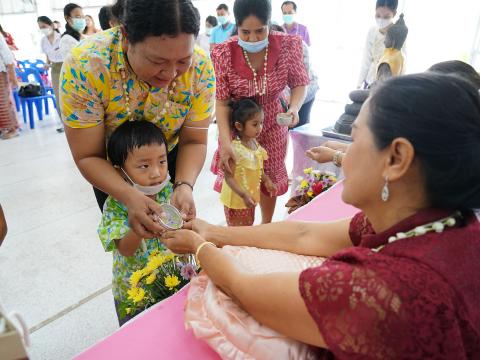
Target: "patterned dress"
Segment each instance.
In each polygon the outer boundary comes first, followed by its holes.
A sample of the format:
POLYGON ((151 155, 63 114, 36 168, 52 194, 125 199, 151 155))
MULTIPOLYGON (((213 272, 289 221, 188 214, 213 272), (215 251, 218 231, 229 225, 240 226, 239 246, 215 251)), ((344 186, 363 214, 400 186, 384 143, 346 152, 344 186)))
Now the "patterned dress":
POLYGON ((180 129, 185 124, 202 121, 208 118, 212 112, 215 90, 215 78, 212 63, 204 51, 197 47, 194 52, 192 65, 189 70, 175 80, 176 85, 172 91, 151 87, 136 76, 128 65, 122 45, 122 34, 119 27, 89 37, 81 42, 64 61, 60 82, 60 93, 62 117, 66 125, 73 128, 88 128, 101 125, 105 126, 107 139, 120 124, 127 120, 126 93, 128 93, 130 111, 137 117, 143 117, 162 129, 167 139, 170 151, 177 144, 180 129))
MULTIPOLYGON (((276 114, 284 112, 280 100, 284 95, 284 91, 287 86, 291 88, 308 85, 310 81, 303 60, 303 51, 301 38, 276 32, 272 32, 269 37, 266 96, 257 96, 255 92, 252 70, 248 67, 237 37, 217 46, 212 54, 217 81, 217 90, 216 94, 217 100, 238 100, 242 98, 255 97, 257 101, 263 108, 265 116, 263 130, 258 140, 261 146, 267 151, 269 158, 264 164, 266 173, 277 187, 277 196, 286 193, 288 189, 288 176, 285 164, 288 139, 288 128, 276 124, 276 114)), ((214 189, 220 193, 224 176, 218 168, 219 154, 217 150, 212 166, 212 171, 218 175, 214 189)), ((257 76, 258 88, 263 89, 264 71, 262 67, 257 76)), ((262 191, 267 194, 263 186, 262 191)))
MULTIPOLYGON (((105 203, 102 215, 102 219, 98 229, 98 234, 105 251, 113 253, 113 271, 112 290, 114 298, 119 305, 128 298, 127 292, 130 287, 129 279, 132 273, 137 270, 144 267, 153 251, 158 250, 164 250, 162 243, 157 239, 144 239, 144 246, 140 246, 132 257, 128 257, 122 256, 116 247, 115 240, 123 239, 130 229, 128 221, 128 213, 126 207, 109 195, 105 203)), ((168 202, 173 190, 170 184, 157 195, 156 201, 160 204, 168 202)))

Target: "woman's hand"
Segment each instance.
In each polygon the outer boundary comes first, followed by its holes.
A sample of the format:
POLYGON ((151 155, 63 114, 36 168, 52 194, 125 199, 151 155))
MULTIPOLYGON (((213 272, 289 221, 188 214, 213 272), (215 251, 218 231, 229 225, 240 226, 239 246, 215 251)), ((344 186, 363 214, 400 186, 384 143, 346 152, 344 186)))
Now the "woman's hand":
POLYGON ((333 157, 336 151, 336 150, 323 146, 318 146, 320 147, 316 147, 312 148, 306 152, 306 156, 313 160, 318 162, 319 163, 326 163, 331 162, 333 161, 333 157))
POLYGON ((225 173, 233 176, 233 169, 236 163, 236 159, 233 148, 230 141, 226 142, 222 142, 219 147, 220 157, 220 169, 225 173))
POLYGON ((269 191, 270 196, 274 196, 277 192, 278 188, 277 187, 270 178, 266 175, 264 175, 263 186, 264 184, 264 186, 268 193, 269 191))
POLYGON ((208 234, 210 230, 214 225, 212 225, 209 223, 203 220, 197 218, 195 219, 185 223, 184 225, 184 229, 193 231, 200 235, 202 238, 206 239, 208 234))
POLYGON ((169 231, 165 232, 162 236, 161 240, 164 245, 175 254, 194 254, 199 246, 206 240, 195 232, 191 230, 181 229, 183 230, 169 231))
POLYGON ((129 224, 130 228, 141 238, 153 238, 161 234, 167 230, 158 223, 151 217, 154 213, 161 214, 161 207, 153 200, 139 192, 135 190, 130 197, 126 205, 128 210, 129 224))
POLYGON ((175 189, 173 194, 171 198, 171 204, 179 210, 183 217, 184 221, 190 221, 196 217, 196 210, 195 203, 193 198, 192 189, 187 185, 180 185, 175 189))
POLYGON ((341 142, 335 141, 328 141, 324 143, 323 142, 322 146, 338 151, 346 152, 348 148, 349 145, 341 142))
POLYGON ((298 108, 291 106, 293 107, 290 107, 286 114, 288 114, 292 116, 292 121, 290 125, 288 126, 291 128, 295 127, 299 122, 299 109, 296 109, 298 108))

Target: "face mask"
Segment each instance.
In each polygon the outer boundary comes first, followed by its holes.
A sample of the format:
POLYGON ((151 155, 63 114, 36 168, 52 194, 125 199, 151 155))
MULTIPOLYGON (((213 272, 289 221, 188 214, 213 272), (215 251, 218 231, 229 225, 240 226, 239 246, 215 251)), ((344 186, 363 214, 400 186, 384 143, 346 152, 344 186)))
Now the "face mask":
POLYGON ((166 179, 161 183, 157 185, 151 186, 143 186, 135 183, 122 168, 120 168, 124 174, 131 183, 135 189, 136 189, 145 195, 150 196, 155 195, 161 192, 169 182, 170 180, 170 176, 168 173, 166 179))
POLYGON ((40 33, 44 35, 44 36, 48 36, 52 34, 53 30, 50 28, 41 28, 40 30, 39 28, 40 33))
POLYGON ((206 29, 206 35, 209 36, 210 36, 212 32, 212 28, 208 27, 206 29))
POLYGON ((294 23, 295 19, 295 15, 293 14, 286 14, 284 15, 283 16, 283 20, 285 24, 290 25, 294 23))
POLYGON ((217 19, 220 25, 224 25, 227 24, 228 20, 228 17, 226 16, 218 16, 217 19))
POLYGON ((376 19, 377 25, 380 29, 383 29, 389 26, 392 22, 392 18, 388 18, 390 19, 376 19))
POLYGON ((78 32, 81 33, 83 32, 86 26, 86 20, 83 18, 73 18, 73 21, 72 28, 78 32))
POLYGON ((241 47, 246 51, 250 53, 258 53, 260 52, 268 46, 269 42, 268 35, 265 39, 257 42, 246 42, 239 38, 238 41, 238 45, 241 47))

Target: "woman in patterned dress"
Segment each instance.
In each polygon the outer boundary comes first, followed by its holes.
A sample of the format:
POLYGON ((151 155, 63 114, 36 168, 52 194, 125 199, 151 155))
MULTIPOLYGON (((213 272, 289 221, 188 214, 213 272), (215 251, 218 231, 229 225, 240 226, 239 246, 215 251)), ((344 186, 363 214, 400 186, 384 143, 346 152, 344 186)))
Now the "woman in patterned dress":
POLYGON ((127 184, 108 161, 105 153, 106 143, 112 131, 125 121, 144 118, 162 129, 167 138, 169 170, 175 189, 170 201, 189 218, 195 217, 195 205, 192 193, 195 182, 204 164, 208 132, 215 89, 215 81, 213 67, 207 55, 200 49, 195 47, 195 39, 199 32, 200 22, 198 11, 189 0, 134 0, 126 2, 122 25, 86 39, 79 44, 64 61, 60 84, 61 109, 67 138, 75 161, 80 171, 93 186, 101 191, 95 191, 101 209, 108 193, 128 208, 129 224, 139 236, 149 239, 164 229, 148 216, 154 211, 161 211, 156 203, 127 184))
POLYGON ((266 149, 269 157, 265 164, 265 172, 277 187, 277 192, 273 197, 263 188, 260 203, 262 211, 262 223, 271 222, 277 198, 288 190, 288 176, 285 164, 288 138, 288 127, 277 125, 276 118, 278 113, 288 112, 292 117, 291 127, 298 123, 298 112, 303 103, 309 79, 303 61, 302 40, 297 37, 270 31, 271 5, 268 0, 235 0, 234 13, 238 29, 238 36, 216 47, 212 54, 217 81, 216 113, 220 134, 220 143, 211 168, 218 175, 214 190, 220 191, 223 178, 223 171, 231 172, 230 164, 235 161, 231 144, 231 130, 229 124, 229 100, 252 97, 263 107, 265 116, 263 131, 258 140, 262 147, 266 149), (288 110, 282 108, 282 101, 286 104, 283 92, 288 85, 292 90, 291 100, 288 110))

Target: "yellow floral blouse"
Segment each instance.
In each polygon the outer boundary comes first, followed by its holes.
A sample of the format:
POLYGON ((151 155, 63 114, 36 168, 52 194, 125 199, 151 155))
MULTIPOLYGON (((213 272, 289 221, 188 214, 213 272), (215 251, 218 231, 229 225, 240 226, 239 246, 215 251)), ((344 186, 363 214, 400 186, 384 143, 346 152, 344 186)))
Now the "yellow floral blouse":
MULTIPOLYGON (((257 143, 257 148, 254 150, 248 148, 242 144, 240 140, 237 139, 231 142, 237 160, 234 174, 234 178, 238 185, 247 192, 248 192, 254 201, 258 203, 260 200, 260 188, 264 165, 263 164, 268 158, 266 150, 257 143)), ((242 198, 232 190, 225 180, 223 180, 222 189, 220 197, 222 203, 227 207, 231 209, 246 209, 247 207, 242 198)))
POLYGON ((215 78, 212 63, 204 51, 197 47, 194 52, 192 65, 186 73, 176 79, 176 86, 170 91, 150 86, 136 77, 126 61, 122 46, 122 34, 119 27, 90 37, 81 42, 64 62, 60 82, 60 97, 63 122, 71 128, 88 128, 104 124, 107 139, 115 128, 127 120, 126 94, 128 93, 130 110, 134 117, 142 117, 160 127, 165 134, 171 150, 177 143, 179 131, 183 124, 205 120, 212 114, 215 90, 215 78))

